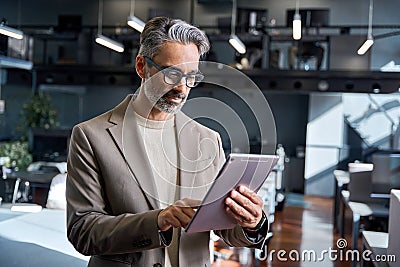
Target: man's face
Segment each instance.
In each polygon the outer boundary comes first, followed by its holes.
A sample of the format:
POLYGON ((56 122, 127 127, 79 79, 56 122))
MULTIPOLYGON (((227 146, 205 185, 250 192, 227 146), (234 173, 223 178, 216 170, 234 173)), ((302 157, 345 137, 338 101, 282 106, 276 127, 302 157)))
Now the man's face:
POLYGON ((155 108, 163 112, 174 114, 180 110, 187 99, 190 89, 186 84, 186 78, 184 77, 180 79, 178 84, 173 85, 167 83, 172 83, 164 73, 156 68, 161 68, 165 70, 172 70, 172 75, 176 70, 176 73, 189 74, 193 74, 198 73, 198 66, 199 56, 197 46, 193 44, 185 45, 178 43, 170 42, 166 42, 154 58, 146 60, 145 71, 145 82, 143 86, 144 94, 155 108))

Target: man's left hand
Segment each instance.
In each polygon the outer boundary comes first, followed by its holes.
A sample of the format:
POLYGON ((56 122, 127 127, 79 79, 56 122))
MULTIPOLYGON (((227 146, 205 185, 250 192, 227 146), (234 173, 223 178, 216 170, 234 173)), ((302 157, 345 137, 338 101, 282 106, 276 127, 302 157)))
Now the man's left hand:
POLYGON ((231 217, 235 219, 237 223, 243 227, 248 228, 255 228, 260 221, 262 217, 262 213, 263 201, 256 193, 245 186, 241 185, 236 189, 232 190, 229 195, 225 200, 226 207, 226 211, 231 217))

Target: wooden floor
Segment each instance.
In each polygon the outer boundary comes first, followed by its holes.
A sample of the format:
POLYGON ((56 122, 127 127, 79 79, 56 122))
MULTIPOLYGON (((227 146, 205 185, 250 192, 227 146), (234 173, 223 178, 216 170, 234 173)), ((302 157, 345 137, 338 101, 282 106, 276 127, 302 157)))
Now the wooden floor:
MULTIPOLYGON (((306 196, 304 199, 305 206, 297 206, 285 205, 282 211, 276 212, 275 221, 272 226, 272 230, 274 234, 269 243, 268 248, 269 253, 267 260, 261 262, 260 266, 267 266, 271 267, 280 266, 322 266, 326 267, 333 266, 337 267, 346 266, 350 266, 350 263, 343 260, 332 261, 328 254, 322 254, 322 250, 337 249, 336 243, 340 236, 334 233, 332 221, 332 213, 333 201, 331 198, 311 197, 306 196), (305 251, 315 251, 317 256, 315 262, 311 256, 311 261, 305 253, 305 260, 301 260, 301 254, 305 251), (285 251, 285 255, 281 254, 281 261, 277 255, 280 250, 285 251), (288 253, 292 254, 291 260, 288 253), (317 258, 325 258, 321 261, 317 258)), ((332 257, 341 255, 338 253, 331 253, 332 257)), ((350 240, 348 236, 346 240, 350 240)))
MULTIPOLYGON (((286 203, 282 211, 277 211, 275 215, 275 220, 272 225, 273 236, 269 242, 267 259, 258 262, 253 259, 251 263, 244 265, 238 263, 241 249, 230 249, 232 260, 216 262, 211 266, 215 267, 278 267, 283 266, 288 267, 307 266, 340 267, 347 267, 351 266, 350 261, 346 261, 345 257, 347 249, 351 249, 351 233, 346 233, 345 237, 347 244, 345 245, 333 228, 332 218, 333 212, 333 198, 312 197, 299 195, 301 199, 300 204, 286 203), (339 250, 337 244, 339 239, 340 245, 344 250, 339 250), (323 253, 324 249, 328 252, 323 253), (304 260, 301 258, 304 254, 304 260)), ((361 247, 361 241, 358 246, 361 247)))

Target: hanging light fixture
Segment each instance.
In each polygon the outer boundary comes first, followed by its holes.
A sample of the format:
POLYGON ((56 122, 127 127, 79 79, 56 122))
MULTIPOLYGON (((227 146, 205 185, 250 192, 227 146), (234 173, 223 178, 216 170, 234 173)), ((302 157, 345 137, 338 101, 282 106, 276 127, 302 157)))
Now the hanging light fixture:
POLYGON ((361 46, 357 51, 358 55, 364 55, 370 48, 373 44, 374 43, 374 39, 372 33, 372 24, 373 6, 373 0, 370 0, 369 7, 369 15, 368 28, 367 39, 361 46))
POLYGON ((229 42, 236 51, 241 54, 245 54, 246 52, 246 47, 242 41, 240 39, 235 33, 236 21, 236 0, 233 0, 232 5, 232 10, 231 29, 231 33, 230 37, 229 42))
POLYGON ((0 27, 0 34, 1 34, 14 38, 19 39, 23 39, 23 32, 14 28, 6 26, 4 22, 1 22, 0 27))
POLYGON ((141 32, 143 31, 145 24, 145 22, 144 22, 138 18, 134 16, 134 9, 135 1, 133 0, 131 0, 131 7, 130 14, 128 17, 127 24, 138 31, 141 32))
MULTIPOLYGON (((3 18, 0 24, 0 34, 2 34, 10 37, 15 38, 20 40, 23 39, 23 32, 20 30, 7 26, 6 25, 7 20, 3 18)), ((18 27, 20 24, 20 18, 21 2, 22 1, 18 0, 18 27)))
POLYGON ((109 48, 118 52, 123 52, 124 50, 124 46, 120 43, 109 38, 103 35, 102 34, 102 22, 103 4, 103 0, 99 0, 99 6, 98 25, 98 32, 95 41, 99 44, 109 48))
POLYGON ((301 0, 296 0, 296 6, 295 13, 293 19, 293 24, 292 35, 294 40, 300 40, 301 38, 302 33, 301 16, 299 12, 299 1, 301 0))

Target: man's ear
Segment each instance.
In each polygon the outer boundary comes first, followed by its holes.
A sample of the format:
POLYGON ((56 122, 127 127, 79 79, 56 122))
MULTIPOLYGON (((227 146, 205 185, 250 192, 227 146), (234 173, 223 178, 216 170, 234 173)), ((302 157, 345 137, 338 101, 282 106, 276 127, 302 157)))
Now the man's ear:
POLYGON ((145 77, 145 67, 146 63, 144 57, 142 55, 138 55, 136 58, 136 71, 140 78, 144 79, 145 77))

